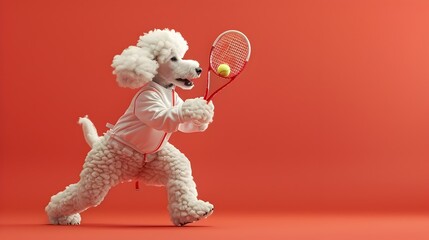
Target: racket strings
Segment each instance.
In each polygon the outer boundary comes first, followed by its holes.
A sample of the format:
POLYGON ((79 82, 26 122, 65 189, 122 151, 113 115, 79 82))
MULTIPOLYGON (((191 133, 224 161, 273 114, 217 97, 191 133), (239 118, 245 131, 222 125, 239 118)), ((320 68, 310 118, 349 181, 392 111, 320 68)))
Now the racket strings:
POLYGON ((229 33, 222 35, 214 45, 210 58, 210 62, 212 69, 216 69, 221 64, 228 64, 231 70, 230 77, 234 76, 240 73, 244 67, 247 61, 249 54, 249 44, 247 39, 240 34, 234 33, 229 33))

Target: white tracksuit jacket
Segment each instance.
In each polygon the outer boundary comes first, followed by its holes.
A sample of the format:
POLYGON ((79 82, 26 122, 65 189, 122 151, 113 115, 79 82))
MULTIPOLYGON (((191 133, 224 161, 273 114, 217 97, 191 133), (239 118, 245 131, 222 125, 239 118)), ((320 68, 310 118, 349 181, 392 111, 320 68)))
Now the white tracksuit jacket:
POLYGON ((124 114, 107 134, 112 138, 132 148, 141 153, 146 154, 154 153, 160 150, 168 141, 172 133, 178 130, 182 132, 198 132, 204 130, 189 121, 185 122, 182 116, 182 107, 183 101, 174 90, 174 87, 168 89, 152 81, 141 88, 141 89, 134 97, 130 105, 124 114))

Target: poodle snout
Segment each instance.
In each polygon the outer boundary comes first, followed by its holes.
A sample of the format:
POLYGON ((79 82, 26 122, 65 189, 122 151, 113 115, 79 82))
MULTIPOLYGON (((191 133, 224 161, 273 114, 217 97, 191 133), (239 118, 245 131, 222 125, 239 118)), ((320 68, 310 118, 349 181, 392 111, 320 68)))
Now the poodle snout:
POLYGON ((199 75, 202 73, 202 68, 199 67, 195 69, 195 70, 198 76, 199 75))

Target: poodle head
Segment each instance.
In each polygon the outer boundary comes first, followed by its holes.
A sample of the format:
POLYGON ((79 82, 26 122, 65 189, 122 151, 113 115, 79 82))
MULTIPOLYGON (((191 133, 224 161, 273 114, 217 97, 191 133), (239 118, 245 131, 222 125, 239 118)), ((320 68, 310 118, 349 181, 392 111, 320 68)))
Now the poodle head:
POLYGON ((114 69, 113 73, 117 75, 117 81, 120 87, 138 88, 150 81, 154 80, 163 85, 174 85, 184 89, 191 89, 193 85, 192 79, 198 78, 202 72, 198 62, 191 60, 184 60, 183 58, 188 48, 187 43, 180 33, 173 30, 166 29, 162 30, 156 29, 141 36, 136 46, 131 46, 124 50, 121 54, 114 57, 112 66, 114 69))

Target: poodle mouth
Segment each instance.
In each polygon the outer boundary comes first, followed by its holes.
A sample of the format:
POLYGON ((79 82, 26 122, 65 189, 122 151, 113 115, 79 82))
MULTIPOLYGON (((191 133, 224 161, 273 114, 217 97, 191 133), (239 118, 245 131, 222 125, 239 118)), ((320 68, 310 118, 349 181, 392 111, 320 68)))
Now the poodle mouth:
POLYGON ((185 86, 186 86, 190 87, 194 85, 195 84, 191 81, 187 79, 177 78, 176 81, 183 82, 185 86))

